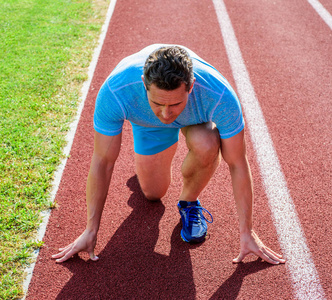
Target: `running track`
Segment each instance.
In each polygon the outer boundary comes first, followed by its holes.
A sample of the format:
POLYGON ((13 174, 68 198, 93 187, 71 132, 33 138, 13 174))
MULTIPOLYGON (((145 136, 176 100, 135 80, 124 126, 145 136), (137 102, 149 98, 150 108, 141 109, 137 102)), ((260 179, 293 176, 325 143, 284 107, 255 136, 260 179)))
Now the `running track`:
MULTIPOLYGON (((332 167, 331 129, 332 123, 332 30, 306 0, 265 0, 214 0, 151 1, 117 0, 80 119, 71 150, 55 199, 60 206, 51 213, 44 238, 45 244, 39 253, 26 299, 300 299, 332 299, 331 272, 332 266, 330 248, 332 241, 331 229, 332 221, 331 173, 332 167), (100 86, 119 60, 149 44, 162 42, 186 45, 215 66, 230 82, 238 92, 244 107, 247 129, 246 135, 255 188, 255 228, 262 240, 272 248, 285 254, 288 260, 285 265, 271 266, 252 256, 245 259, 245 264, 233 265, 231 259, 237 256, 239 248, 238 224, 228 171, 223 162, 200 198, 215 220, 209 228, 209 239, 201 245, 195 246, 184 243, 179 239, 180 225, 176 204, 181 187, 180 164, 187 150, 181 138, 173 166, 173 183, 161 203, 147 203, 140 191, 135 174, 130 126, 125 125, 122 148, 113 177, 99 235, 96 253, 101 259, 96 263, 89 261, 87 255, 80 255, 63 264, 56 264, 51 258, 58 248, 74 240, 85 229, 85 185, 93 148, 93 134, 92 119, 95 98, 100 86), (231 23, 226 23, 224 4, 231 23)), ((332 5, 328 0, 320 0, 321 4, 331 13, 332 5)))

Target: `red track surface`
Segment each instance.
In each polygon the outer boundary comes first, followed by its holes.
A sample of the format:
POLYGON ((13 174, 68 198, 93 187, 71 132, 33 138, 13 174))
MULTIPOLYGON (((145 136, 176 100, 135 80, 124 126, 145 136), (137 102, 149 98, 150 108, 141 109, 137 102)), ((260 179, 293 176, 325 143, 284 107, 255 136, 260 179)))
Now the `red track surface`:
MULTIPOLYGON (((181 242, 179 217, 176 206, 181 187, 180 164, 187 151, 181 138, 173 166, 173 183, 161 203, 147 203, 140 191, 135 175, 130 127, 126 123, 121 153, 117 163, 102 221, 96 253, 101 259, 97 262, 89 261, 87 255, 77 256, 63 264, 57 264, 51 258, 58 248, 71 242, 84 230, 86 217, 85 187, 93 146, 93 133, 92 120, 95 98, 100 86, 110 72, 122 58, 150 44, 160 42, 181 44, 187 46, 220 70, 235 87, 216 16, 212 2, 199 0, 165 1, 150 1, 118 0, 81 118, 67 165, 56 198, 60 207, 52 212, 44 240, 46 245, 41 249, 26 299, 272 299, 294 299, 294 293, 287 265, 271 266, 253 257, 246 258, 244 264, 234 265, 231 259, 237 256, 239 248, 238 223, 228 170, 223 163, 200 198, 215 220, 209 227, 210 238, 201 245, 194 246, 181 242)), ((332 46, 331 31, 306 1, 226 0, 226 5, 247 67, 275 147, 322 285, 327 299, 332 298, 331 275, 332 264, 330 255, 332 216, 331 182, 332 136, 331 74, 332 46)), ((247 134, 248 151, 255 183, 255 228, 263 241, 277 251, 281 251, 271 216, 251 141, 247 134)), ((331 13, 328 1, 321 1, 331 13)))

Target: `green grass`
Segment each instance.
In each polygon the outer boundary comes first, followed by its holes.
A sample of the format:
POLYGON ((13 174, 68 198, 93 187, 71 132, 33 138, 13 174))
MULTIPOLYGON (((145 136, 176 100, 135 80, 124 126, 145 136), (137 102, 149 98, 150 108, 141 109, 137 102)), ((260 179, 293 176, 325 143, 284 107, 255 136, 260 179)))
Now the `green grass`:
POLYGON ((109 2, 105 0, 0 0, 0 299, 15 299, 22 295, 23 272, 34 249, 41 247, 43 243, 34 241, 34 236, 40 221, 40 212, 52 206, 49 199, 49 190, 53 175, 63 155, 62 150, 65 144, 65 137, 69 124, 76 112, 82 84, 87 78, 87 69, 102 26, 109 2))

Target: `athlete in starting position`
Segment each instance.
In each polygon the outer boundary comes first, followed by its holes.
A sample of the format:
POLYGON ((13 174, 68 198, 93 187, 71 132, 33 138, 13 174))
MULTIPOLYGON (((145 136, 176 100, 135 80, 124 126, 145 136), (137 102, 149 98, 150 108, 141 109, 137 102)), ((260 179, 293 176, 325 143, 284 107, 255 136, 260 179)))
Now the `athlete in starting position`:
POLYGON ((181 238, 187 242, 200 242, 204 240, 207 230, 207 221, 212 223, 212 215, 207 220, 204 215, 209 215, 208 211, 202 207, 198 197, 211 178, 220 162, 222 156, 229 167, 240 224, 240 254, 232 262, 240 263, 247 254, 253 253, 272 264, 284 263, 282 256, 265 246, 253 230, 252 223, 253 190, 250 170, 246 155, 244 135, 244 121, 239 101, 234 91, 227 81, 217 70, 188 49, 181 46, 165 45, 152 45, 122 60, 113 71, 102 86, 97 97, 94 118, 95 139, 94 150, 87 183, 87 223, 85 231, 72 243, 60 249, 58 254, 53 255, 57 262, 63 262, 79 252, 87 251, 93 261, 99 259, 94 253, 101 218, 115 162, 118 156, 121 144, 121 133, 124 120, 130 120, 133 129, 136 171, 142 191, 148 200, 160 200, 165 194, 171 181, 171 163, 175 153, 180 129, 186 140, 188 152, 182 166, 183 188, 177 204, 182 220, 181 238))

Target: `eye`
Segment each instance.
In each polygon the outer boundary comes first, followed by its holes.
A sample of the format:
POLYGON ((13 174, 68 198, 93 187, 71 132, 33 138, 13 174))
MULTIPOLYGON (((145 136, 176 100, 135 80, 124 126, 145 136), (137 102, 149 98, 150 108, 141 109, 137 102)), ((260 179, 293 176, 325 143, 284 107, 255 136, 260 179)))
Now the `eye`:
POLYGON ((158 103, 151 100, 149 101, 155 106, 157 106, 160 107, 165 105, 158 103))

